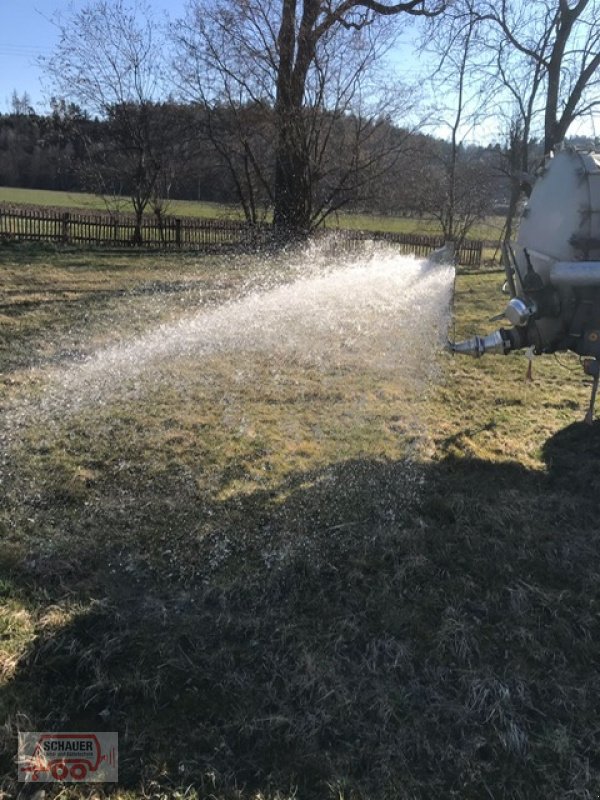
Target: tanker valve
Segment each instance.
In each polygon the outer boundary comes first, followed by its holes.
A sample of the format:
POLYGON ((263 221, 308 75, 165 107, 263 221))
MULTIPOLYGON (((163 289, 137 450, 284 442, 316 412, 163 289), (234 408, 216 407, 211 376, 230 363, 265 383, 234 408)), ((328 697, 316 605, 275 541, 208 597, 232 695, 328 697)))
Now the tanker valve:
POLYGON ((504 315, 514 326, 521 327, 526 325, 529 321, 537 312, 537 307, 535 302, 527 302, 518 297, 513 297, 508 304, 506 309, 504 315))
POLYGON ((583 359, 583 367, 585 374, 590 375, 593 379, 592 390, 589 407, 584 420, 587 425, 592 425, 596 397, 600 375, 600 362, 596 359, 583 359))

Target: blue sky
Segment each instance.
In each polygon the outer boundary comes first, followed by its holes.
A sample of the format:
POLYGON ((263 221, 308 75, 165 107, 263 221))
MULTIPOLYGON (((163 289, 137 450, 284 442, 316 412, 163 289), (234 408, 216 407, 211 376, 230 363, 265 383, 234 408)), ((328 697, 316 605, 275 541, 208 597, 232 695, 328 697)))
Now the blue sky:
MULTIPOLYGON (((36 111, 43 113, 48 110, 48 90, 44 91, 42 80, 42 72, 36 62, 37 58, 51 55, 57 40, 57 30, 51 21, 57 13, 76 10, 86 4, 86 0, 0 0, 0 112, 9 111, 12 93, 16 90, 20 97, 26 91, 36 111)), ((408 83, 419 84, 419 73, 427 64, 423 56, 416 56, 413 44, 417 34, 414 28, 407 26, 402 37, 404 43, 396 46, 393 60, 399 65, 399 77, 408 83)), ((183 14, 186 0, 149 0, 150 6, 174 19, 183 14)), ((486 139, 493 134, 487 130, 490 124, 485 124, 469 134, 467 138, 486 139)), ((590 134, 593 126, 588 118, 575 125, 570 133, 580 132, 590 134)), ((443 136, 447 134, 446 129, 435 129, 430 131, 443 136)), ((448 95, 453 96, 450 87, 448 95)))
MULTIPOLYGON (((50 55, 57 40, 56 30, 51 21, 57 12, 67 12, 71 6, 76 9, 85 4, 84 0, 76 0, 64 2, 57 0, 0 0, 0 112, 8 111, 12 94, 15 89, 20 96, 26 91, 30 96, 34 107, 37 111, 43 111, 48 107, 41 83, 42 73, 36 63, 37 57, 50 55)), ((168 9, 170 17, 177 17, 182 13, 186 0, 152 0, 151 4, 158 10, 168 9)))
POLYGON ((52 10, 46 0, 4 0, 1 6, 0 47, 0 110, 7 110, 13 90, 17 90, 20 95, 27 90, 35 104, 41 99, 39 83, 39 72, 34 63, 36 56, 48 55, 54 41, 53 26, 41 15, 49 14, 52 10))
MULTIPOLYGON (((36 62, 39 57, 50 56, 57 41, 57 31, 52 21, 58 13, 80 8, 86 4, 85 0, 9 0, 0 0, 0 112, 9 111, 13 90, 20 96, 27 92, 36 111, 44 113, 48 108, 48 91, 43 89, 42 72, 36 62)), ((397 48, 398 57, 406 80, 414 80, 419 66, 409 42, 412 37, 408 30, 404 37, 405 43, 397 48)), ((157 12, 166 12, 171 19, 182 16, 187 0, 148 0, 157 12)))

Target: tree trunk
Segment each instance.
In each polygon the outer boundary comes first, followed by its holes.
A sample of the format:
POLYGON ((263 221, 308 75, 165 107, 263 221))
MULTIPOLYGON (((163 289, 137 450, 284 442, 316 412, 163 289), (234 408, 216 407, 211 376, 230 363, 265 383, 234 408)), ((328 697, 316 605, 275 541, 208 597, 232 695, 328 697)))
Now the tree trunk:
POLYGON ((509 244, 513 237, 514 221, 516 217, 519 201, 521 197, 521 183, 517 176, 511 176, 511 184, 509 204, 505 224, 503 240, 505 244, 509 244))
POLYGON ((134 226, 134 230, 132 239, 132 243, 136 246, 142 245, 143 241, 142 233, 143 207, 141 207, 136 203, 134 203, 135 219, 134 226))
POLYGON ((282 20, 277 40, 279 57, 277 76, 277 92, 275 108, 278 132, 276 151, 274 191, 274 214, 273 223, 277 237, 284 239, 304 238, 311 232, 311 194, 308 176, 310 168, 304 142, 303 102, 307 75, 315 53, 315 26, 320 10, 319 0, 304 0, 299 30, 296 36, 296 0, 283 0, 282 20))
POLYGON ((298 152, 295 131, 289 129, 296 123, 280 119, 276 155, 274 197, 274 216, 273 221, 277 235, 281 238, 302 238, 308 235, 311 226, 310 209, 310 200, 306 192, 307 183, 305 174, 307 166, 303 155, 298 152))

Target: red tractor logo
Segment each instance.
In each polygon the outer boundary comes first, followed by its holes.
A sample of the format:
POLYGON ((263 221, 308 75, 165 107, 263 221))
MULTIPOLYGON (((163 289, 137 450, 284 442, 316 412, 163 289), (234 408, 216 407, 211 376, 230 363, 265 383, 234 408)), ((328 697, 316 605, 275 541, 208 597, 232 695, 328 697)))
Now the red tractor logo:
POLYGON ((97 735, 92 733, 43 733, 38 739, 32 754, 25 759, 25 764, 20 767, 20 772, 25 773, 24 780, 38 781, 42 775, 42 780, 71 781, 96 780, 106 779, 96 775, 101 765, 116 769, 116 749, 113 745, 106 753, 102 752, 101 745, 97 735))

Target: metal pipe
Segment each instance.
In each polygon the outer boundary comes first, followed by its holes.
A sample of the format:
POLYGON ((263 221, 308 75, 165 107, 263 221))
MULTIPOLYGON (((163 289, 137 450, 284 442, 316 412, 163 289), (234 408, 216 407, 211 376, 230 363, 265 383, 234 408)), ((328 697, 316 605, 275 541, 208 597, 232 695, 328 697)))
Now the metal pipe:
POLYGON ((513 251, 509 243, 505 241, 502 245, 504 267, 506 276, 506 281, 511 298, 517 297, 517 292, 514 278, 516 273, 515 264, 516 263, 513 251))
POLYGON ((549 275, 549 282, 556 286, 571 286, 575 287, 586 286, 600 286, 600 261, 564 262, 555 262, 551 268, 549 275))
POLYGON ((477 358, 487 353, 495 353, 506 354, 512 347, 512 343, 503 328, 498 330, 483 337, 477 335, 469 339, 459 342, 448 342, 448 349, 453 353, 472 355, 477 358))

